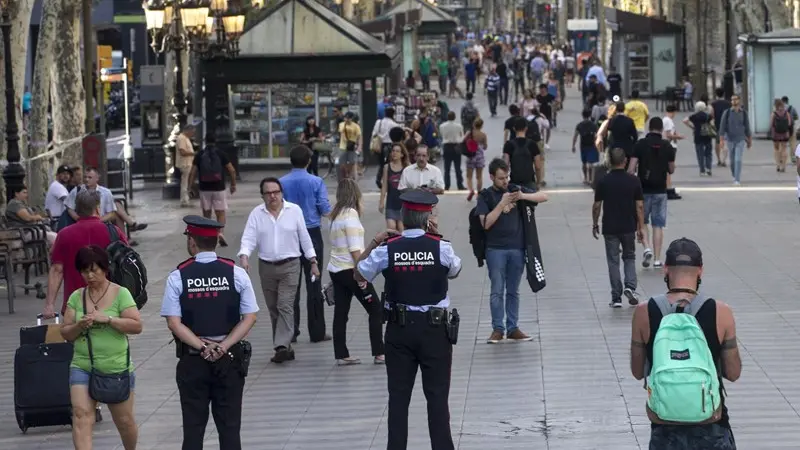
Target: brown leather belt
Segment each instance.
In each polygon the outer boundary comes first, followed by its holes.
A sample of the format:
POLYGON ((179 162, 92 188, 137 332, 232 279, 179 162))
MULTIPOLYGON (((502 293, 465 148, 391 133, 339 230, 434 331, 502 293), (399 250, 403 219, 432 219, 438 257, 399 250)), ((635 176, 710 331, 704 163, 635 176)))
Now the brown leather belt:
POLYGON ((297 257, 292 257, 284 259, 280 260, 274 261, 269 261, 261 259, 260 260, 261 262, 269 265, 280 266, 291 262, 300 259, 297 257))

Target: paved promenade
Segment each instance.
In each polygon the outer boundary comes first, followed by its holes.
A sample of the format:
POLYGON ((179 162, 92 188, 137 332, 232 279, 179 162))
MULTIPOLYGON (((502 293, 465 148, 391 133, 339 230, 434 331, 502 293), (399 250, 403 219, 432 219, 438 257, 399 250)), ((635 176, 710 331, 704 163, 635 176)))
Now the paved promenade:
MULTIPOLYGON (((556 131, 547 158, 550 201, 536 209, 548 287, 534 296, 523 282, 520 327, 535 338, 532 343, 485 345, 490 330, 489 283, 485 268, 478 268, 468 243, 466 216, 471 206, 460 192, 443 196, 440 204, 441 230, 464 260, 463 272, 451 285, 451 296, 462 317, 461 336, 454 352, 450 406, 452 430, 458 449, 597 450, 647 449, 650 428, 644 412, 645 392, 629 370, 630 308, 609 309, 610 298, 603 244, 591 238, 591 193, 581 187, 578 157, 567 150, 578 114, 577 102, 569 102, 559 122, 570 132, 556 131)), ((683 200, 671 202, 666 239, 686 236, 696 240, 704 250, 705 270, 702 289, 734 306, 744 368, 740 382, 728 386, 731 417, 739 448, 763 450, 797 448, 800 441, 800 389, 796 383, 800 366, 798 285, 796 231, 798 208, 792 173, 776 174, 771 166, 771 150, 759 144, 748 155, 741 188, 731 188, 729 177, 719 169, 712 178, 698 178, 690 146, 680 148, 676 184, 686 187, 683 200)), ((255 349, 244 402, 242 435, 245 449, 272 450, 362 450, 386 448, 386 369, 370 364, 337 368, 331 343, 310 344, 304 329, 296 348, 297 360, 280 366, 269 364, 271 330, 265 308, 250 337, 255 349)), ((181 448, 181 416, 174 374, 176 361, 165 321, 158 316, 166 273, 187 256, 180 217, 188 212, 169 202, 162 202, 157 191, 138 193, 133 214, 151 227, 137 235, 150 277, 151 302, 142 311, 146 330, 131 340, 137 377, 136 417, 140 427, 140 449, 172 450, 181 448)), ((61 450, 72 448, 69 427, 34 428, 22 436, 13 417, 13 356, 20 326, 30 324, 42 302, 25 296, 17 300, 17 314, 9 316, 1 299, 0 303, 0 449, 31 450, 61 450)), ((220 254, 233 258, 247 214, 259 201, 257 181, 264 174, 247 174, 232 202, 226 235, 234 245, 220 254)), ((410 412, 410 450, 429 449, 424 398, 419 378, 410 412)), ((370 362, 366 315, 354 304, 348 325, 350 353, 370 362)), ((367 237, 383 228, 370 172, 364 180, 367 237)), ((96 427, 95 450, 121 449, 120 440, 106 410, 106 421, 96 427)), ((657 271, 640 269, 640 289, 643 298, 664 291, 662 276, 657 271)), ((492 147, 486 159, 499 156, 504 114, 486 121, 492 147)), ((205 449, 218 449, 216 432, 210 423, 205 449)), ((333 308, 325 308, 330 331, 333 308)))

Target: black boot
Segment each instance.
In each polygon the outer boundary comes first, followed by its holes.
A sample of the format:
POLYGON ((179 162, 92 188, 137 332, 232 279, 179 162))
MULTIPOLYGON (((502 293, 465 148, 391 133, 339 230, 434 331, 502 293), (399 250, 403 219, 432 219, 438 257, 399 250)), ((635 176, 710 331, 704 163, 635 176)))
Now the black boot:
POLYGON ((675 189, 676 188, 671 188, 667 190, 667 196, 668 200, 675 200, 682 199, 682 196, 677 193, 675 189))

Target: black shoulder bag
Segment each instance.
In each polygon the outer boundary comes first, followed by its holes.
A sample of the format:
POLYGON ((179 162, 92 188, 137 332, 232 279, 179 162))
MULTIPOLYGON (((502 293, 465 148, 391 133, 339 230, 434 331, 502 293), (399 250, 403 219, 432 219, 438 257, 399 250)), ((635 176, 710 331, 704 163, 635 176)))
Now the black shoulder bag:
MULTIPOLYGON (((131 390, 129 366, 130 364, 130 346, 128 341, 127 355, 126 359, 128 366, 123 372, 111 374, 105 374, 98 372, 94 367, 92 345, 89 329, 86 332, 87 343, 91 367, 89 383, 89 394, 92 399, 98 402, 106 404, 116 404, 124 402, 129 399, 131 390)), ((85 316, 87 311, 86 306, 86 287, 82 294, 83 311, 85 316)))

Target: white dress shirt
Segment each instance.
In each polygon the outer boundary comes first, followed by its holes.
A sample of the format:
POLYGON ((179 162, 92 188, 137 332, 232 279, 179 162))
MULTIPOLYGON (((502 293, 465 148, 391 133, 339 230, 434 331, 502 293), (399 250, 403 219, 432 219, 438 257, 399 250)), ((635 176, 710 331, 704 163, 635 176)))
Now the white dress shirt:
POLYGON ((444 189, 444 180, 441 172, 439 168, 429 163, 422 169, 416 164, 408 165, 403 171, 398 186, 399 190, 420 188, 424 186, 444 189))
POLYGON ((373 129, 372 137, 379 136, 384 144, 390 144, 392 143, 391 139, 389 135, 390 130, 396 127, 403 127, 392 119, 388 118, 384 118, 377 121, 373 129))
POLYGON ((443 144, 457 144, 462 142, 464 138, 464 130, 462 125, 454 121, 448 120, 440 126, 440 133, 442 140, 443 144))
POLYGON ((254 249, 258 249, 258 258, 268 262, 275 262, 287 259, 300 257, 302 252, 308 260, 316 257, 312 241, 306 227, 304 217, 301 209, 298 205, 284 200, 277 218, 268 211, 265 204, 261 204, 253 209, 248 218, 241 240, 241 246, 237 256, 250 256, 254 249))

